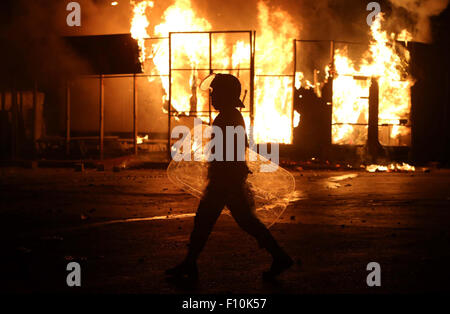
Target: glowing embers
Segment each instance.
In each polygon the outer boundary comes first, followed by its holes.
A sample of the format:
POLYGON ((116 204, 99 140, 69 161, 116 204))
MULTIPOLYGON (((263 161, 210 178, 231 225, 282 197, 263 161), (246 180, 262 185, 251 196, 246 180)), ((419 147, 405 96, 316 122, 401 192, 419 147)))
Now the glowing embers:
POLYGON ((148 137, 150 136, 146 135, 142 137, 141 136, 137 136, 137 142, 138 146, 140 144, 142 144, 150 138, 148 137))
POLYGON ((400 163, 392 163, 388 165, 380 165, 374 164, 366 166, 366 171, 371 172, 406 172, 415 171, 415 167, 410 165, 406 163, 398 164, 400 163))

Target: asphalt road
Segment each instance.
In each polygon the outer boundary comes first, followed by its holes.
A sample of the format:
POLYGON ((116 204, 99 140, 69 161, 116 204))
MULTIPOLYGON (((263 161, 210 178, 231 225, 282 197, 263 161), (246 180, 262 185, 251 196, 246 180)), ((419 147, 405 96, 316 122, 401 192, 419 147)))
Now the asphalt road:
POLYGON ((199 261, 200 281, 195 286, 167 281, 163 271, 180 261, 185 253, 198 200, 171 184, 164 170, 128 170, 120 172, 88 170, 84 172, 76 172, 70 169, 36 169, 0 168, 0 221, 2 245, 0 264, 1 290, 11 292, 57 292, 170 293, 393 293, 449 291, 450 223, 450 170, 433 170, 428 173, 369 173, 362 171, 293 171, 299 198, 291 203, 271 230, 280 243, 295 260, 296 264, 272 284, 261 281, 261 273, 270 266, 271 258, 265 251, 259 249, 255 240, 241 230, 229 215, 221 215, 199 261), (71 260, 81 264, 81 288, 68 288, 66 282, 66 266, 71 260), (381 287, 367 287, 368 262, 378 262, 381 268, 381 287))

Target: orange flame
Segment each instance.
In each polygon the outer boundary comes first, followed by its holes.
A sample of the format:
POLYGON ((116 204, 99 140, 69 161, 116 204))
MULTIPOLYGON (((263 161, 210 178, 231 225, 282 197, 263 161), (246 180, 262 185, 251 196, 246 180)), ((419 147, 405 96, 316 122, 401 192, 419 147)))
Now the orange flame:
POLYGON ((413 172, 415 171, 415 167, 410 165, 406 163, 399 164, 397 163, 393 163, 389 165, 387 165, 387 166, 374 164, 366 166, 366 170, 369 172, 396 172, 394 171, 401 172, 413 172))
MULTIPOLYGON (((296 27, 288 13, 278 9, 269 11, 267 5, 261 1, 258 5, 258 14, 259 28, 257 33, 255 93, 254 136, 256 142, 271 142, 290 143, 292 135, 291 123, 292 119, 292 77, 257 76, 265 74, 285 74, 292 62, 292 39, 297 36, 296 27)), ((188 115, 196 111, 206 111, 208 107, 208 95, 196 92, 200 81, 210 73, 199 69, 209 69, 209 34, 172 34, 172 69, 190 69, 190 71, 172 71, 171 104, 175 111, 188 115)), ((242 70, 250 68, 250 42, 240 39, 230 44, 224 34, 213 34, 211 43, 214 68, 227 69, 233 68, 233 70, 218 70, 214 72, 232 73, 240 78, 244 93, 250 82, 249 70, 242 70)), ((205 19, 198 16, 192 8, 190 0, 178 0, 164 11, 161 24, 154 27, 153 34, 158 37, 167 37, 169 32, 185 31, 210 31, 213 26, 205 19)), ((137 3, 130 1, 134 8, 134 16, 131 22, 131 32, 141 48, 141 59, 145 61, 146 55, 143 38, 148 37, 147 30, 149 25, 146 15, 146 9, 153 7, 153 1, 144 1, 137 3)), ((150 57, 155 67, 155 74, 167 74, 169 69, 169 47, 166 40, 153 43, 150 57)), ((167 77, 160 77, 165 93, 162 100, 165 104, 169 96, 169 81, 167 77)), ((244 113, 244 119, 248 128, 250 124, 249 113, 244 113)), ((199 117, 208 122, 208 117, 199 117)))
POLYGON ((134 0, 130 0, 130 2, 133 6, 133 12, 134 14, 131 23, 131 27, 130 31, 133 38, 137 40, 140 48, 140 60, 141 64, 144 64, 146 58, 146 54, 144 40, 145 38, 149 37, 148 33, 147 33, 146 29, 149 25, 149 21, 147 20, 146 13, 147 8, 152 8, 154 4, 152 1, 143 1, 136 4, 134 0))
POLYGON ((256 74, 255 85, 255 123, 254 134, 256 143, 267 142, 291 143, 292 139, 292 100, 293 96, 292 83, 293 78, 288 76, 281 77, 273 76, 257 76, 260 75, 267 75, 292 74, 293 46, 293 39, 298 36, 298 29, 288 13, 278 8, 269 10, 268 6, 263 2, 258 2, 258 22, 259 27, 256 40, 255 69, 256 74))
MULTIPOLYGON (((345 123, 333 125, 332 130, 333 143, 340 144, 365 144, 367 137, 367 126, 355 126, 351 124, 368 124, 368 98, 370 84, 370 80, 356 79, 352 76, 378 77, 379 89, 379 134, 380 144, 394 146, 409 145, 410 137, 410 127, 402 125, 402 121, 409 121, 411 102, 410 89, 414 82, 412 78, 408 76, 406 69, 409 61, 409 52, 405 49, 399 53, 393 39, 388 37, 387 32, 381 29, 382 17, 375 20, 371 27, 371 42, 368 50, 365 54, 360 65, 356 67, 347 55, 347 48, 335 51, 335 68, 338 75, 333 80, 333 123, 345 123)), ((402 37, 406 36, 407 32, 403 30, 402 37)))

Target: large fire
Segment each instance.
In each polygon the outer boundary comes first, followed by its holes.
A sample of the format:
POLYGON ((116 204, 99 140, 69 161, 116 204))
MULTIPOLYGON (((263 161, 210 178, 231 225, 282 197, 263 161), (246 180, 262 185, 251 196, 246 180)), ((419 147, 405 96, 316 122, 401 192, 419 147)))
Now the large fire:
MULTIPOLYGON (((256 143, 269 142, 290 143, 292 135, 291 121, 292 117, 292 77, 286 74, 293 61, 292 39, 297 37, 297 28, 288 14, 280 9, 270 12, 265 2, 258 2, 258 24, 255 54, 254 139, 256 143)), ((189 115, 208 111, 209 105, 208 95, 196 91, 203 78, 209 75, 209 33, 194 34, 172 34, 171 49, 172 85, 170 90, 168 76, 151 77, 150 80, 160 79, 165 92, 161 103, 167 105, 170 91, 172 111, 179 115, 189 115)), ((228 36, 224 33, 214 33, 211 37, 211 50, 212 67, 216 73, 231 73, 240 79, 243 89, 243 96, 250 88, 251 42, 248 34, 228 36)), ((145 39, 150 37, 147 30, 150 24, 147 17, 151 15, 152 1, 142 1, 137 3, 130 1, 134 8, 134 15, 131 21, 131 31, 133 38, 137 39, 141 50, 141 60, 146 61, 151 60, 152 66, 151 74, 167 75, 169 71, 169 46, 167 41, 159 40, 152 44, 150 54, 145 45, 145 39)), ((213 27, 206 19, 199 17, 193 9, 190 0, 176 0, 174 4, 168 7, 163 14, 162 22, 154 27, 151 37, 163 38, 168 37, 170 32, 210 31, 213 27)), ((246 97, 243 115, 248 129, 250 128, 249 97, 246 97)), ((199 115, 206 122, 210 121, 208 116, 199 115)), ((163 111, 167 112, 163 105, 163 111)))
MULTIPOLYGON (((347 48, 336 50, 334 63, 336 74, 333 83, 333 90, 332 139, 334 144, 364 144, 367 139, 368 107, 368 97, 371 77, 377 77, 379 85, 379 140, 382 145, 394 146, 409 145, 410 137, 409 117, 411 104, 410 88, 414 83, 412 78, 408 76, 406 67, 409 60, 409 54, 407 50, 397 46, 394 35, 389 38, 386 31, 381 30, 382 16, 371 25, 371 41, 369 47, 358 66, 348 57, 347 48)), ((397 39, 401 38, 406 41, 408 34, 405 29, 397 39)))
POLYGON ((254 134, 256 142, 269 142, 290 143, 292 134, 292 90, 293 78, 288 76, 279 77, 270 75, 292 73, 293 47, 292 40, 298 37, 298 28, 294 23, 289 14, 281 10, 269 11, 268 7, 262 2, 258 2, 258 22, 259 28, 257 32, 255 64, 256 71, 255 90, 255 123, 254 134))
MULTIPOLYGON (((172 87, 169 86, 169 47, 167 39, 156 41, 146 48, 145 39, 150 37, 167 38, 170 32, 211 31, 213 26, 193 10, 190 0, 175 0, 174 4, 168 7, 163 14, 161 23, 155 26, 152 32, 148 32, 149 20, 153 6, 153 1, 130 2, 134 8, 134 15, 131 21, 131 32, 141 48, 141 59, 150 65, 152 74, 166 76, 152 76, 149 80, 159 79, 164 90, 162 110, 166 113, 170 91, 172 111, 177 115, 189 115, 207 112, 209 108, 208 95, 196 91, 202 79, 209 74, 209 47, 211 39, 211 55, 213 72, 231 73, 239 77, 244 91, 249 89, 252 46, 248 37, 243 36, 230 40, 225 33, 213 33, 210 38, 208 33, 172 34, 172 73, 172 87)), ((410 107, 410 91, 413 81, 407 74, 406 67, 409 60, 408 51, 397 45, 395 39, 409 40, 410 36, 405 30, 396 37, 389 37, 386 31, 382 30, 380 17, 371 25, 371 39, 368 50, 364 54, 362 60, 357 64, 350 59, 346 47, 335 50, 334 65, 332 129, 332 141, 336 144, 365 144, 367 137, 368 109, 368 96, 371 77, 377 77, 379 84, 379 137, 382 145, 409 145, 410 135, 409 119, 410 107)), ((292 110, 293 84, 292 69, 293 51, 292 40, 298 37, 298 27, 288 13, 279 9, 270 8, 262 0, 258 4, 258 23, 255 48, 254 138, 257 143, 267 142, 292 143, 292 118, 297 125, 301 117, 292 110)), ((245 101, 246 107, 243 113, 247 126, 250 127, 249 96, 245 101)), ((199 115, 205 122, 209 121, 209 115, 199 115)), ((295 78, 300 81, 302 73, 297 71, 295 78)))

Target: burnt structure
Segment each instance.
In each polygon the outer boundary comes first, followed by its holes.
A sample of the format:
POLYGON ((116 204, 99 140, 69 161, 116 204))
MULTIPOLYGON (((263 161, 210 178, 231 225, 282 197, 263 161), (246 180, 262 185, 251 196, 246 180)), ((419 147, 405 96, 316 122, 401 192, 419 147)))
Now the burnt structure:
MULTIPOLYGON (((132 75, 133 79, 133 133, 134 153, 137 153, 137 108, 136 85, 136 73, 142 73, 142 67, 139 61, 139 49, 136 40, 133 39, 130 34, 119 34, 115 35, 87 36, 70 37, 66 37, 66 40, 78 57, 86 61, 88 65, 86 68, 82 68, 78 75, 91 75, 98 76, 99 96, 99 132, 98 137, 83 137, 74 139, 94 140, 98 140, 100 159, 104 159, 104 142, 105 138, 104 129, 104 81, 105 75, 116 75, 125 74, 132 75)), ((71 120, 70 111, 71 107, 70 78, 66 79, 66 95, 65 99, 66 109, 66 128, 65 137, 66 155, 70 155, 71 135, 71 120)))
MULTIPOLYGON (((11 159, 38 158, 37 149, 41 142, 53 143, 58 142, 64 149, 64 153, 69 157, 73 156, 74 143, 84 140, 92 142, 98 150, 95 157, 102 159, 105 139, 104 118, 104 79, 119 77, 132 79, 132 94, 133 126, 128 136, 133 146, 133 152, 137 153, 138 130, 137 125, 137 102, 136 79, 142 77, 138 46, 135 40, 128 34, 72 37, 64 39, 70 51, 66 57, 78 61, 72 63, 84 65, 76 67, 76 71, 62 71, 47 78, 35 63, 30 66, 22 62, 21 55, 17 53, 17 61, 2 67, 0 107, 0 151, 1 159, 11 159), (99 114, 97 135, 74 135, 71 131, 71 78, 82 75, 96 80, 99 94, 96 110, 99 114), (43 124, 50 127, 45 128, 52 137, 41 138, 43 124), (61 111, 66 119, 61 119, 61 111)), ((449 64, 448 57, 449 49, 448 40, 434 44, 408 43, 407 47, 411 54, 410 71, 415 80, 411 93, 411 147, 383 149, 378 140, 378 97, 376 81, 372 78, 369 99, 369 113, 367 139, 367 149, 369 157, 374 161, 378 157, 401 158, 422 163, 433 161, 448 162, 450 154, 449 149, 449 117, 450 113, 449 94, 449 64)), ((331 144, 331 128, 332 94, 333 78, 331 77, 320 86, 321 96, 317 95, 316 89, 294 88, 293 107, 301 116, 300 125, 294 129, 294 147, 300 151, 299 157, 318 157, 333 158, 341 149, 331 144)), ((193 114, 196 103, 195 94, 196 86, 192 85, 192 95, 189 115, 193 114)), ((254 33, 248 30, 252 49, 249 52, 252 62, 254 57, 254 33)), ((171 119, 178 114, 169 105, 167 121, 170 129, 171 119)), ((2 52, 3 60, 14 60, 14 51, 2 52)), ((248 111, 253 114, 253 92, 250 91, 251 106, 248 111)), ((252 64, 250 77, 253 79, 255 75, 252 64)), ((170 144, 164 136, 163 145, 170 144)), ((184 70, 173 68, 170 72, 184 70)), ((212 115, 209 110, 203 114, 212 115)), ((210 71, 214 68, 210 67, 204 71, 210 71)), ((60 159, 63 155, 54 155, 60 159)), ((345 148, 354 151, 353 147, 345 148)))
MULTIPOLYGON (((54 61, 54 67, 59 69, 55 72, 49 72, 47 77, 41 73, 39 67, 35 65, 30 71, 20 71, 21 67, 20 62, 16 69, 11 65, 2 73, 0 107, 0 155, 2 160, 10 160, 36 159, 42 156, 48 158, 45 154, 49 147, 65 148, 66 155, 69 155, 72 141, 81 139, 71 136, 71 82, 73 78, 81 75, 94 77, 98 78, 99 97, 98 101, 99 121, 99 131, 98 136, 88 138, 98 143, 101 159, 103 155, 104 133, 104 101, 103 82, 105 75, 127 74, 132 76, 142 72, 139 60, 139 49, 135 40, 128 34, 118 34, 116 35, 88 36, 67 37, 61 40, 61 47, 65 47, 54 61), (52 125, 57 125, 64 121, 65 134, 47 134, 52 125), (64 64, 68 57, 76 66, 70 69, 64 64), (57 112, 65 114, 65 118, 55 122, 57 112)), ((57 154, 54 158, 64 158, 64 154, 57 154)), ((136 101, 133 106, 136 110, 136 101)))
POLYGON ((332 123, 333 83, 333 50, 336 42, 324 40, 297 40, 297 42, 317 45, 323 52, 328 49, 326 42, 330 42, 330 76, 321 83, 316 81, 316 69, 323 67, 328 57, 322 58, 323 64, 317 64, 317 61, 307 59, 313 69, 314 81, 311 86, 303 86, 299 89, 294 89, 294 108, 300 115, 300 123, 294 130, 294 144, 298 156, 302 158, 321 157, 328 160, 349 160, 362 157, 369 162, 375 162, 380 159, 407 160, 411 162, 422 163, 429 161, 436 161, 447 163, 449 158, 449 93, 449 62, 446 56, 449 52, 448 43, 444 42, 439 42, 435 44, 426 44, 410 42, 405 46, 411 54, 410 67, 410 72, 414 80, 414 84, 411 89, 411 109, 409 119, 400 119, 397 125, 411 127, 411 144, 406 146, 384 146, 380 144, 379 129, 390 125, 380 122, 378 117, 380 97, 378 83, 378 78, 353 76, 353 80, 362 80, 370 83, 369 95, 359 97, 368 99, 368 120, 366 124, 352 123, 356 127, 367 127, 367 140, 361 145, 341 145, 332 144, 331 137, 331 126, 341 123, 332 123), (362 147, 363 151, 359 150, 357 146, 362 147))
MULTIPOLYGON (((295 146, 302 147, 301 154, 304 158, 324 156, 331 143, 331 107, 328 103, 328 97, 318 97, 312 88, 301 87, 300 89, 296 89, 294 95, 294 109, 299 113, 301 118, 299 125, 294 128, 294 139, 293 143, 295 146)), ((326 87, 331 86, 331 80, 326 87)))

